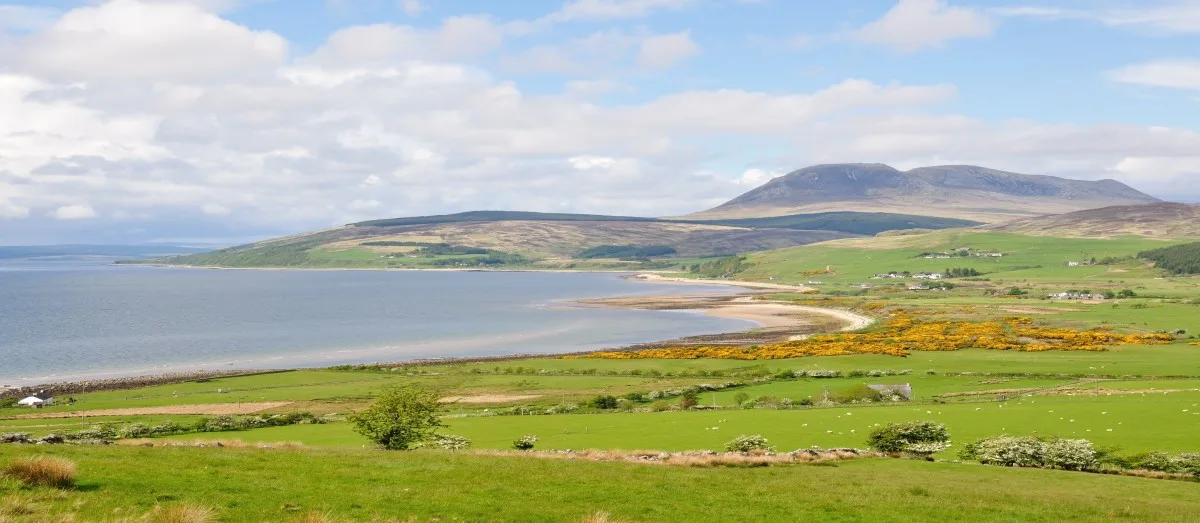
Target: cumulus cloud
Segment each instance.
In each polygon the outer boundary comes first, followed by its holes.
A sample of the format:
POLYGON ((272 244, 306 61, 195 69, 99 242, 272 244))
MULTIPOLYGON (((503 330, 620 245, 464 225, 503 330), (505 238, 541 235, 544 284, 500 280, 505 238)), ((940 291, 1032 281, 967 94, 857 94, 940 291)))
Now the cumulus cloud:
POLYGON ((1145 63, 1129 65, 1109 72, 1109 76, 1114 80, 1120 82, 1170 88, 1194 90, 1200 90, 1200 60, 1174 59, 1165 59, 1145 63))
POLYGON ((736 185, 746 186, 747 188, 759 186, 774 178, 785 174, 780 170, 766 170, 758 168, 751 168, 744 171, 742 175, 731 181, 736 185))
POLYGON ((691 39, 690 32, 684 32, 662 35, 646 38, 640 44, 637 60, 640 66, 652 69, 663 69, 671 67, 682 61, 692 58, 700 53, 700 47, 691 39))
POLYGON ((224 19, 193 4, 178 2, 149 2, 141 0, 114 0, 101 5, 76 8, 66 13, 47 29, 28 38, 23 44, 18 56, 21 69, 44 78, 66 81, 113 80, 162 81, 166 80, 203 81, 214 77, 261 73, 281 64, 287 55, 288 45, 285 39, 269 31, 255 31, 224 19))
POLYGON ((52 216, 57 219, 62 220, 69 220, 86 219, 95 217, 96 213, 89 205, 83 204, 70 205, 59 207, 53 211, 52 216))
POLYGON ((891 47, 903 52, 914 52, 922 49, 938 47, 951 40, 963 38, 991 36, 995 23, 981 10, 974 8, 948 5, 944 0, 899 0, 883 17, 853 32, 852 37, 863 42, 891 47))

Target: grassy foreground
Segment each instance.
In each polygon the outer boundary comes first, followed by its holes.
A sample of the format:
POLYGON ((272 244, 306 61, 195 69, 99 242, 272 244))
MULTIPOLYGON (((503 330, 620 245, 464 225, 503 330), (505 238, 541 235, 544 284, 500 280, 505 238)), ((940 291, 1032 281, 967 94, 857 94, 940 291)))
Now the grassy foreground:
POLYGON ((268 450, 225 448, 37 447, 1 446, 1 462, 34 454, 66 457, 78 463, 79 475, 75 490, 20 489, 12 481, 0 481, 0 521, 42 521, 70 516, 89 522, 137 517, 162 504, 186 503, 210 507, 221 521, 284 521, 311 513, 356 520, 387 519, 426 521, 579 521, 600 511, 619 521, 1096 521, 1189 521, 1200 512, 1200 497, 1195 483, 1041 470, 883 459, 848 461, 826 466, 800 465, 759 468, 706 469, 638 464, 588 462, 427 452, 393 453, 369 450, 268 450), (27 514, 4 516, 17 503, 27 514))

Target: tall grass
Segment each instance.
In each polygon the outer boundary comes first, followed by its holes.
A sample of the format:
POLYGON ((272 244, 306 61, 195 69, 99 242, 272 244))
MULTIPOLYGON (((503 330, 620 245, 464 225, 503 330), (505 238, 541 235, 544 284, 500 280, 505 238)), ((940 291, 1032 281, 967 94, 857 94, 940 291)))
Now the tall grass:
POLYGON ((37 486, 57 488, 69 488, 74 486, 76 473, 76 466, 74 462, 63 458, 44 456, 20 458, 13 461, 4 470, 5 475, 15 478, 27 486, 37 486))
POLYGON ((142 519, 147 523, 208 523, 216 520, 213 509, 201 505, 185 503, 166 505, 159 505, 142 519))

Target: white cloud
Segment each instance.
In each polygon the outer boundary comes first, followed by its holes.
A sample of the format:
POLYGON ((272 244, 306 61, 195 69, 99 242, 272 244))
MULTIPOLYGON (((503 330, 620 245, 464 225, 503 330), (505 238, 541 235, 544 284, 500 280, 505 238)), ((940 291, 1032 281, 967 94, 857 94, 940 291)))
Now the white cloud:
POLYGON ((558 11, 546 17, 553 21, 594 20, 600 20, 647 17, 657 11, 682 9, 692 3, 692 0, 574 0, 568 2, 558 11))
POLYGON ((1119 82, 1171 88, 1195 90, 1200 90, 1200 60, 1168 59, 1126 66, 1109 72, 1110 78, 1119 82))
POLYGON ((785 174, 780 170, 767 170, 756 168, 751 168, 744 171, 742 175, 732 180, 733 184, 750 187, 756 187, 761 185, 772 179, 785 174))
POLYGON ((259 73, 279 65, 286 58, 288 46, 283 38, 271 32, 250 30, 188 3, 163 3, 134 0, 115 0, 101 5, 76 8, 66 13, 47 29, 24 42, 19 62, 22 69, 42 77, 68 81, 106 80, 197 81, 220 77, 259 73))
POLYGON ((1146 3, 1136 8, 1116 8, 1099 6, 1091 9, 1076 9, 1036 6, 1024 6, 994 9, 993 12, 1001 16, 1026 17, 1050 20, 1090 20, 1107 26, 1125 28, 1159 34, 1182 34, 1200 32, 1200 0, 1176 0, 1171 2, 1155 4, 1146 3))
POLYGON ((970 7, 950 6, 943 0, 899 0, 884 16, 852 33, 852 37, 863 42, 891 47, 903 52, 912 52, 928 48, 936 48, 951 40, 963 38, 991 36, 995 23, 981 10, 970 7))
POLYGON ((57 219, 62 220, 69 220, 86 219, 95 217, 96 213, 89 205, 83 204, 78 204, 59 207, 53 212, 52 216, 57 219))
POLYGON ((30 212, 29 208, 17 205, 5 200, 0 199, 0 218, 24 218, 28 216, 30 212))
POLYGON ((222 216, 230 214, 232 210, 226 206, 214 203, 209 203, 201 206, 202 212, 209 215, 222 216))
POLYGON ((393 63, 397 61, 418 59, 429 60, 455 59, 480 55, 498 48, 504 38, 506 29, 486 17, 476 16, 462 16, 445 19, 435 30, 400 25, 380 24, 348 27, 333 33, 308 61, 312 63, 331 66, 348 66, 393 63))
POLYGON ((376 209, 382 206, 382 203, 377 200, 369 199, 371 200, 363 199, 357 199, 350 202, 348 206, 349 209, 355 211, 360 211, 376 209))
POLYGON ((415 16, 420 14, 425 8, 421 0, 398 0, 397 3, 401 10, 410 16, 415 16))
POLYGON ((660 35, 647 38, 641 41, 637 61, 641 67, 652 69, 663 69, 671 67, 682 61, 692 58, 700 53, 700 47, 691 39, 690 32, 684 32, 660 35))

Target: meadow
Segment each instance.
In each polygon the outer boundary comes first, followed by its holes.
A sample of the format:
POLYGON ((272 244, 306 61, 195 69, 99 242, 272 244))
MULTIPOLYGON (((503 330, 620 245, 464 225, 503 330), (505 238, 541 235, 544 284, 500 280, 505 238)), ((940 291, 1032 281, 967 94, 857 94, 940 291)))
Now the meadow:
POLYGON ((425 451, 398 453, 367 449, 323 449, 269 450, 233 448, 41 447, 33 450, 0 445, 0 462, 32 453, 66 457, 78 464, 77 488, 69 490, 26 489, 0 479, 0 517, 9 516, 11 521, 80 520, 134 520, 160 506, 186 505, 206 508, 222 521, 341 521, 374 519, 412 521, 585 521, 599 513, 609 513, 609 521, 1047 521, 1189 521, 1200 509, 1195 483, 1043 470, 885 459, 866 459, 825 464, 751 468, 695 468, 627 463, 577 461, 425 451))

